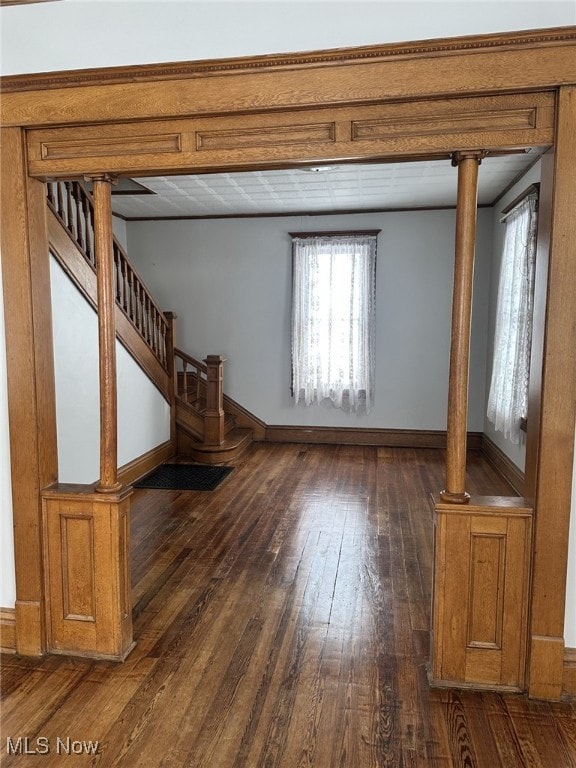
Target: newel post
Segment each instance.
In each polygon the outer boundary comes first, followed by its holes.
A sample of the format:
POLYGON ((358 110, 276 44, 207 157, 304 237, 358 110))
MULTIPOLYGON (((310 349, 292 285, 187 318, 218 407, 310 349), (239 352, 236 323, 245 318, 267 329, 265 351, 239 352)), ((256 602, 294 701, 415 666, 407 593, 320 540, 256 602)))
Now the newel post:
POLYGON ((117 473, 117 402, 115 302, 111 194, 112 177, 106 174, 92 177, 93 185, 94 211, 94 236, 97 277, 99 348, 100 414, 100 478, 95 489, 101 493, 116 493, 121 487, 117 473))
POLYGON ((206 409, 204 419, 204 442, 208 445, 221 445, 224 441, 224 425, 225 413, 223 407, 223 365, 226 359, 219 355, 209 355, 204 361, 207 367, 206 409))
POLYGON ((455 152, 451 162, 458 167, 457 211, 455 241, 455 253, 449 381, 447 429, 446 486, 440 495, 443 502, 465 504, 470 498, 466 490, 466 456, 471 315, 476 231, 478 168, 485 153, 480 151, 455 152))

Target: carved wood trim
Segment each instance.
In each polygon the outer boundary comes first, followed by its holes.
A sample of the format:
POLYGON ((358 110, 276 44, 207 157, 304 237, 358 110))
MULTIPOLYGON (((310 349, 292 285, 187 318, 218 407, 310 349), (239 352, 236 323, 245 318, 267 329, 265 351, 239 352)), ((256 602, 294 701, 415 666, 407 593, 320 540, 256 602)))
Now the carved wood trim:
POLYGON ((201 130, 196 132, 196 147, 197 151, 236 149, 259 146, 259 147, 291 144, 302 144, 335 142, 335 123, 329 122, 322 124, 291 125, 263 128, 249 128, 237 130, 201 130))
POLYGON ((565 26, 541 30, 523 31, 430 40, 336 49, 292 54, 278 54, 199 61, 103 68, 4 76, 0 80, 0 86, 5 93, 30 90, 133 83, 140 81, 181 79, 223 74, 242 74, 246 72, 303 68, 392 59, 451 56, 466 52, 480 53, 489 50, 514 50, 518 47, 528 46, 550 47, 576 40, 576 27, 565 26))
POLYGON ((239 116, 193 117, 133 124, 125 122, 100 125, 32 129, 27 132, 28 166, 31 174, 42 178, 75 177, 100 171, 103 166, 115 173, 166 173, 192 169, 196 172, 214 168, 247 170, 254 167, 270 167, 329 159, 347 162, 361 158, 366 160, 428 157, 449 157, 456 145, 462 151, 483 147, 498 152, 507 147, 515 152, 519 147, 551 145, 553 141, 554 92, 542 92, 416 101, 408 103, 386 103, 341 107, 330 110, 303 110, 292 114, 266 112, 239 116))
POLYGON ((125 489, 119 494, 94 492, 96 486, 57 484, 42 491, 47 629, 47 644, 50 652, 119 660, 123 660, 133 648, 130 581, 129 524, 131 489, 125 489))
POLYGON ((62 599, 63 619, 67 620, 95 622, 96 606, 96 584, 94 540, 94 518, 72 513, 61 513, 59 518, 60 526, 61 556, 62 599))
POLYGON ((467 685, 522 690, 524 686, 527 633, 531 530, 533 511, 521 498, 495 497, 472 497, 467 505, 446 503, 439 496, 435 500, 435 583, 433 602, 431 680, 433 685, 467 685))
POLYGON ((181 152, 181 137, 179 133, 174 134, 141 136, 125 138, 111 136, 107 138, 78 140, 48 141, 41 143, 40 152, 42 159, 47 160, 88 157, 105 157, 111 155, 154 154, 166 152, 181 152))

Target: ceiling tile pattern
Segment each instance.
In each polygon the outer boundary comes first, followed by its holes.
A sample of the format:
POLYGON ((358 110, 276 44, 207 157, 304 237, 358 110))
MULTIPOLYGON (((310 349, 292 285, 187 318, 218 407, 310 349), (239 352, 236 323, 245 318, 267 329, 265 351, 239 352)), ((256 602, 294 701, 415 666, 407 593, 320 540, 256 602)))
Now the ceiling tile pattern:
MULTIPOLYGON (((334 212, 341 211, 452 206, 456 204, 457 170, 446 160, 439 161, 372 164, 352 164, 304 169, 275 170, 143 178, 135 179, 153 191, 154 195, 121 195, 113 197, 113 211, 127 218, 188 217, 334 212)), ((482 163, 479 175, 479 204, 489 204, 520 174, 535 160, 536 149, 526 153, 486 158, 482 163)))

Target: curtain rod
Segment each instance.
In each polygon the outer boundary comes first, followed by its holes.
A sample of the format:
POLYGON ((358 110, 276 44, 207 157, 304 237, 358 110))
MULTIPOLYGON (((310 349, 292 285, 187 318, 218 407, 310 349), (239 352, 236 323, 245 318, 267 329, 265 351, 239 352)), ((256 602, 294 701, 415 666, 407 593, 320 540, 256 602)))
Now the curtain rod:
POLYGON ((503 216, 500 219, 500 223, 504 223, 508 217, 512 214, 517 206, 525 199, 532 195, 536 195, 537 203, 541 183, 537 182, 530 185, 509 204, 502 209, 503 216))
POLYGON ((377 236, 381 231, 381 229, 376 229, 374 230, 355 230, 333 231, 301 232, 289 232, 290 237, 297 238, 331 237, 362 236, 377 236))

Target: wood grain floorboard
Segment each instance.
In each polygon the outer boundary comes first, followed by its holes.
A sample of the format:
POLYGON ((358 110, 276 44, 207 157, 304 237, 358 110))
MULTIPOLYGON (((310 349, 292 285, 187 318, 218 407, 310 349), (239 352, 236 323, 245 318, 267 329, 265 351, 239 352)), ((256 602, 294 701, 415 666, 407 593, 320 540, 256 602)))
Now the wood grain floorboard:
MULTIPOLYGON (((52 656, 36 659, 2 656, 1 766, 52 768, 66 765, 139 768, 576 768, 576 702, 538 703, 520 695, 429 689, 427 672, 433 557, 433 512, 429 495, 444 486, 444 451, 374 447, 254 444, 222 485, 213 492, 136 490, 134 494, 131 525, 135 649, 123 664, 52 656), (56 752, 57 738, 98 742, 98 754, 63 755, 56 752), (49 754, 9 754, 7 738, 13 742, 26 737, 32 749, 40 738, 49 739, 49 754)), ((510 489, 478 453, 469 455, 469 488, 473 493, 506 494, 510 489)))

